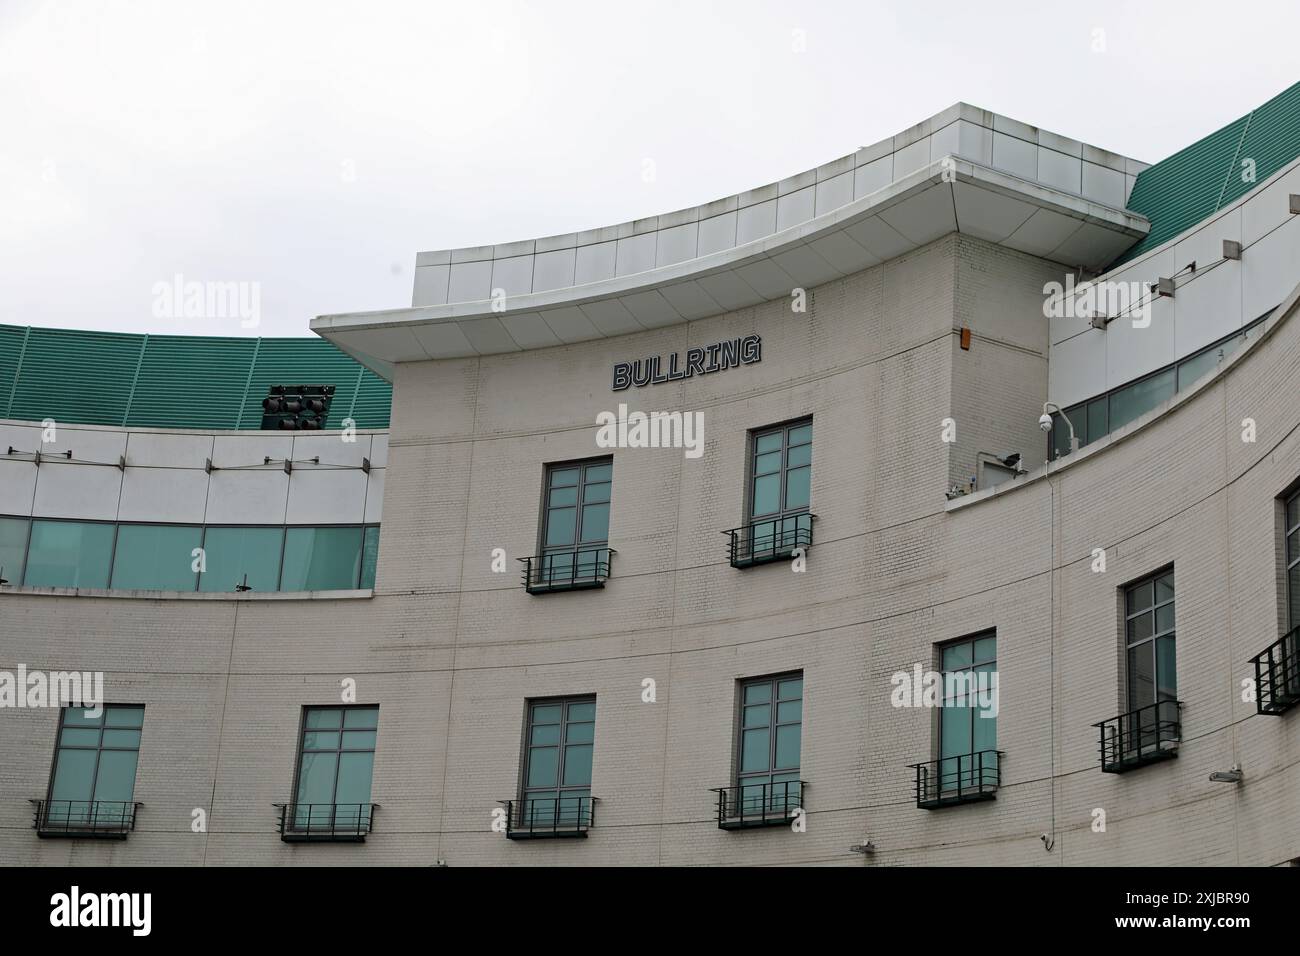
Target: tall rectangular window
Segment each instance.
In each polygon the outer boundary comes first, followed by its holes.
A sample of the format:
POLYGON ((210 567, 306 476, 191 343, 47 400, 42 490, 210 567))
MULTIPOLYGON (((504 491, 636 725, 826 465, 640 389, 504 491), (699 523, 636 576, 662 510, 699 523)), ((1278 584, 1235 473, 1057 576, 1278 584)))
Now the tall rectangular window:
POLYGON ((24 583, 28 586, 41 586, 108 589, 116 527, 111 523, 78 522, 54 520, 33 520, 24 583))
POLYGON ((1285 504, 1285 541, 1286 585, 1288 616, 1288 630, 1300 629, 1300 491, 1288 498, 1285 504))
POLYGON ((30 522, 25 518, 14 518, 2 517, 0 521, 0 577, 14 587, 22 584, 26 557, 29 526, 30 522))
POLYGON ((997 781, 997 690, 996 633, 989 632, 940 646, 940 669, 943 682, 943 705, 939 711, 939 790, 968 789, 997 781))
POLYGON ((128 590, 135 589, 181 591, 194 591, 197 583, 194 549, 200 547, 203 529, 199 526, 122 524, 118 529, 110 588, 128 590))
POLYGON ((293 828, 300 830, 367 830, 370 824, 372 775, 377 732, 378 706, 346 706, 342 707, 308 707, 304 709, 292 821, 293 828))
POLYGON ((128 825, 133 818, 133 796, 144 711, 144 706, 105 705, 95 714, 93 708, 67 707, 62 710, 47 807, 41 823, 51 828, 108 827, 128 825))
POLYGON ((812 424, 810 418, 800 421, 754 432, 751 436, 750 479, 747 493, 752 545, 750 551, 755 554, 787 550, 800 544, 800 530, 809 531, 811 526, 810 508, 812 424))
POLYGON ((257 593, 279 590, 280 568, 284 537, 284 529, 277 527, 208 527, 204 535, 205 567, 200 576, 199 590, 206 592, 232 592, 245 585, 257 593))
POLYGON ((803 682, 802 672, 746 680, 741 683, 737 749, 737 776, 738 799, 745 815, 788 810, 801 805, 800 776, 803 682))
MULTIPOLYGON (((1125 587, 1125 633, 1127 689, 1127 710, 1131 712, 1160 702, 1177 701, 1175 636, 1174 573, 1172 568, 1125 587)), ((1157 708, 1152 708, 1153 719, 1157 708)))
POLYGON ((589 580, 596 577, 609 560, 607 551, 612 480, 612 457, 547 466, 542 534, 541 565, 537 572, 542 583, 559 583, 571 580, 589 580))
POLYGON ((363 530, 359 527, 291 527, 286 529, 280 591, 348 590, 357 588, 360 576, 363 530))
POLYGON ((575 826, 590 817, 591 781, 594 743, 595 696, 583 697, 530 701, 528 705, 522 799, 522 812, 518 818, 520 828, 533 829, 561 825, 575 826))

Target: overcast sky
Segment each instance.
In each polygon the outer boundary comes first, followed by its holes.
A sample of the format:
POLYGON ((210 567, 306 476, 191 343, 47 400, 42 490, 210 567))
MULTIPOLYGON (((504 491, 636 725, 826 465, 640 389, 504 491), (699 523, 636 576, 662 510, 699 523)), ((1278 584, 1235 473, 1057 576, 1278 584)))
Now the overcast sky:
POLYGON ((1300 3, 1192 3, 795 2, 571 2, 254 0, 54 3, 0 0, 0 323, 141 332, 222 335, 305 335, 315 314, 409 306, 415 251, 505 242, 607 225, 706 202, 805 170, 894 134, 960 100, 1145 161, 1155 161, 1244 114, 1299 79, 1300 3), (237 318, 156 317, 156 283, 184 280, 257 283, 261 324, 247 329, 237 318))

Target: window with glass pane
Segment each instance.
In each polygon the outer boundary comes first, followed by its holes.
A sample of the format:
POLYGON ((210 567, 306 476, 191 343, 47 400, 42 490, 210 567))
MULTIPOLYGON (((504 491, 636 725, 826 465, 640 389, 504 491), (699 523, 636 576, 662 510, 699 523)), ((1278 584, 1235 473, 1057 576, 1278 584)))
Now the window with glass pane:
POLYGON ((362 563, 361 570, 360 587, 364 589, 373 589, 375 582, 379 540, 379 526, 368 526, 364 530, 362 563))
POLYGON ((1160 721, 1177 720, 1174 572, 1171 568, 1125 588, 1125 634, 1128 713, 1141 712, 1127 718, 1130 725, 1122 727, 1127 747, 1141 748, 1157 745, 1160 721), (1170 702, 1168 707, 1158 706, 1163 702, 1170 702))
POLYGON ((29 526, 29 520, 25 518, 14 518, 0 517, 0 578, 15 586, 22 584, 25 564, 29 526))
POLYGON ((940 757, 939 770, 941 791, 969 788, 994 784, 997 779, 996 689, 997 673, 995 632, 988 632, 940 646, 940 669, 943 680, 943 704, 939 712, 940 757))
POLYGON ((740 687, 740 713, 738 723, 737 799, 740 804, 734 811, 745 815, 787 811, 801 805, 800 778, 803 679, 801 672, 743 681, 740 687))
POLYGON ((547 466, 539 583, 556 584, 572 581, 590 580, 598 576, 608 555, 607 549, 612 480, 612 458, 547 466))
POLYGON ((208 527, 204 535, 205 569, 200 575, 199 590, 206 592, 231 592, 246 583, 249 588, 258 592, 275 591, 279 589, 280 566, 284 535, 284 529, 276 527, 208 527))
POLYGON ((752 552, 780 551, 795 547, 799 542, 798 530, 811 528, 810 506, 812 421, 805 420, 751 433, 750 485, 748 492, 752 552))
POLYGON ((360 574, 363 533, 361 527, 291 527, 286 530, 280 586, 281 591, 332 590, 349 590, 357 588, 360 574))
POLYGON ((1172 397, 1175 391, 1175 369, 1169 368, 1116 391, 1110 395, 1110 427, 1113 431, 1127 424, 1154 408, 1162 402, 1172 397))
POLYGON ((521 813, 518 819, 520 828, 535 829, 560 825, 576 826, 590 819, 591 783, 596 699, 592 695, 574 698, 530 701, 528 705, 521 813))
POLYGON ((369 827, 371 808, 371 785, 377 730, 378 706, 305 707, 299 753, 293 822, 295 830, 363 830, 369 827))
POLYGON ((1285 551, 1288 606, 1288 630, 1300 629, 1300 491, 1285 501, 1285 551))
POLYGON ((109 827, 128 825, 132 817, 134 785, 144 712, 143 706, 106 705, 97 709, 69 707, 62 709, 45 824, 58 828, 85 826, 109 827))
POLYGON ((118 529, 112 573, 111 587, 115 589, 132 589, 194 591, 197 579, 194 550, 199 547, 202 539, 202 528, 198 526, 170 525, 139 525, 123 524, 118 529))
POLYGON ((110 523, 100 523, 42 520, 33 520, 24 583, 29 586, 43 586, 89 588, 108 588, 116 527, 110 523))

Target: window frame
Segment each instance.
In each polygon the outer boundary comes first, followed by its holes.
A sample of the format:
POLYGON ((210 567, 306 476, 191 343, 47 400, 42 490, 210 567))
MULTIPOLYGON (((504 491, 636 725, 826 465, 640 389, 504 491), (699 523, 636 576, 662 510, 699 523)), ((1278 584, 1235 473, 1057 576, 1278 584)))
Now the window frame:
MULTIPOLYGON (((946 695, 947 685, 946 675, 950 673, 977 673, 975 669, 991 663, 993 667, 991 672, 997 681, 997 627, 992 627, 981 631, 944 641, 935 645, 936 672, 940 679, 939 692, 942 706, 936 708, 935 736, 933 749, 935 759, 939 761, 971 755, 980 751, 975 750, 974 736, 975 720, 991 719, 979 716, 978 708, 967 704, 966 708, 972 712, 969 738, 969 749, 957 754, 945 755, 943 751, 943 728, 945 713, 949 708, 946 695), (960 668, 949 671, 943 666, 944 651, 969 643, 971 650, 971 663, 960 668), (991 659, 977 660, 975 650, 976 642, 989 638, 994 639, 994 654, 991 659)), ((997 715, 992 720, 996 740, 997 715)), ((992 750, 997 751, 996 743, 992 750)))
MULTIPOLYGON (((302 805, 298 801, 303 761, 305 754, 305 735, 310 732, 321 732, 319 728, 308 728, 308 712, 336 710, 345 712, 351 710, 375 710, 374 744, 370 750, 352 748, 344 750, 342 746, 342 736, 346 728, 346 713, 341 717, 339 729, 339 746, 332 751, 323 749, 310 751, 310 753, 334 753, 336 757, 334 778, 331 790, 331 811, 329 825, 332 829, 337 823, 337 792, 342 753, 368 753, 372 754, 371 773, 371 800, 367 802, 373 807, 374 757, 377 752, 379 714, 380 704, 318 704, 300 706, 298 733, 295 746, 295 759, 290 796, 290 804, 295 812, 285 816, 285 826, 289 831, 308 832, 313 829, 310 815, 305 825, 298 820, 297 808, 302 805)), ((367 814, 364 826, 368 829, 370 814, 367 814)))
POLYGON ((739 798, 744 787, 765 783, 772 787, 776 786, 771 777, 778 775, 795 774, 797 781, 802 771, 803 761, 802 738, 806 692, 804 671, 800 669, 755 677, 737 679, 736 701, 733 722, 733 740, 734 754, 732 780, 739 798), (770 685, 769 708, 767 770, 743 771, 745 721, 745 692, 748 687, 770 685), (799 727, 799 764, 792 768, 776 767, 778 728, 791 726, 796 723, 799 727), (778 721, 779 704, 796 701, 800 702, 800 716, 798 721, 778 721), (797 679, 801 683, 799 697, 781 698, 779 694, 780 682, 797 679), (748 778, 761 778, 758 782, 748 782, 748 778))
MULTIPOLYGON (((136 768, 132 779, 131 798, 128 803, 135 804, 135 788, 138 780, 139 760, 143 738, 145 704, 111 703, 101 702, 99 706, 103 709, 102 720, 98 727, 99 733, 94 767, 91 773, 91 794, 87 801, 69 801, 70 803, 84 802, 89 805, 96 802, 95 794, 99 784, 98 774, 102 753, 106 750, 117 752, 134 752, 137 756, 136 768), (115 747, 103 747, 103 735, 105 731, 115 729, 132 730, 140 732, 140 741, 135 748, 115 747), (141 711, 139 727, 108 726, 108 713, 109 709, 131 709, 141 711)), ((47 781, 45 819, 49 818, 60 757, 63 749, 78 750, 91 750, 89 746, 67 745, 62 744, 63 731, 67 729, 66 716, 71 709, 86 710, 85 705, 64 705, 60 710, 51 763, 47 781)), ((133 819, 133 814, 123 814, 123 821, 133 819)), ((93 729, 75 726, 71 729, 93 729)), ((70 824, 74 829, 80 824, 70 824)))
POLYGON ((811 513, 811 481, 813 434, 811 430, 808 442, 791 445, 789 439, 790 431, 806 426, 812 429, 814 416, 808 415, 780 423, 752 429, 748 432, 743 524, 747 526, 780 521, 787 518, 811 513), (781 466, 777 472, 780 476, 777 511, 758 515, 754 514, 755 501, 754 486, 757 475, 758 442, 762 437, 781 433, 781 466), (809 448, 809 461, 807 466, 800 465, 795 468, 807 467, 809 471, 809 500, 807 504, 793 508, 786 507, 789 467, 789 453, 792 448, 801 448, 806 444, 809 448))
POLYGON ((1157 706, 1164 701, 1178 702, 1177 647, 1177 585, 1174 565, 1170 564, 1122 585, 1120 589, 1120 605, 1121 627, 1120 642, 1124 671, 1121 692, 1123 699, 1122 713, 1132 713, 1146 707, 1156 707, 1158 715, 1162 710, 1157 706), (1152 680, 1153 700, 1145 704, 1136 704, 1133 692, 1134 671, 1131 654, 1132 650, 1147 644, 1151 645, 1152 680), (1158 640, 1163 637, 1172 638, 1174 651, 1173 694, 1167 698, 1160 697, 1160 661, 1158 640), (1135 642, 1130 642, 1129 634, 1130 622, 1149 614, 1151 618, 1151 634, 1135 642), (1151 586, 1151 604, 1130 613, 1129 595, 1145 585, 1151 586), (1172 607, 1173 622, 1167 630, 1159 630, 1157 610, 1165 607, 1172 607), (1171 597, 1164 601, 1159 600, 1156 593, 1156 582, 1166 577, 1170 578, 1171 597))
MULTIPOLYGON (((522 829, 531 829, 525 823, 534 823, 530 806, 534 800, 555 800, 555 815, 561 824, 582 824, 584 818, 589 819, 594 771, 595 737, 597 694, 584 694, 526 699, 518 792, 520 813, 517 818, 522 829), (548 748, 553 746, 557 751, 555 787, 530 787, 528 783, 532 762, 532 736, 535 708, 560 705, 559 736, 555 745, 539 745, 548 748), (565 785, 564 780, 566 750, 569 745, 568 730, 571 724, 591 723, 592 772, 586 785, 565 785), (567 791, 581 791, 576 795, 580 802, 584 794, 588 802, 588 816, 581 813, 581 801, 573 816, 565 816, 561 811, 562 802, 567 791), (590 704, 593 708, 591 720, 570 720, 571 706, 590 704)), ((586 742, 575 742, 578 746, 586 742)))
MULTIPOLYGON (((1287 633, 1300 628, 1300 595, 1293 593, 1292 571, 1300 566, 1300 486, 1282 497, 1281 523, 1282 531, 1282 570, 1284 586, 1283 595, 1284 604, 1283 615, 1287 633), (1297 511, 1297 522, 1290 526, 1288 520, 1289 511, 1294 506, 1297 511), (1293 533, 1296 537, 1294 554, 1291 539, 1293 533)), ((1295 576, 1300 580, 1300 572, 1295 576)))

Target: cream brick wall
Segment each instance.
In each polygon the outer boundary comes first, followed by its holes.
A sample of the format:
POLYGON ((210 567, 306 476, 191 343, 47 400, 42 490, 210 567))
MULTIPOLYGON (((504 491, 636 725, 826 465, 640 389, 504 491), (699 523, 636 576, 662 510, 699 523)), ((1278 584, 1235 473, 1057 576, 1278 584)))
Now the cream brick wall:
POLYGON ((109 700, 147 704, 136 796, 144 804, 138 829, 125 843, 36 839, 27 798, 45 795, 57 721, 54 710, 0 710, 0 862, 36 864, 700 864, 864 864, 846 848, 868 836, 879 848, 871 864, 1275 864, 1300 854, 1300 716, 1260 717, 1238 695, 1250 658, 1279 634, 1275 498, 1300 475, 1300 321, 1287 322, 1214 381, 1144 428, 1132 429, 1045 477, 948 507, 943 490, 972 471, 976 451, 1020 451, 1034 468, 1046 445, 1035 423, 1047 389, 1041 289, 1056 267, 964 237, 950 236, 907 256, 814 290, 806 315, 777 302, 698 322, 546 351, 399 366, 377 583, 373 599, 182 601, 0 595, 0 668, 105 669, 109 700), (594 415, 625 401, 634 409, 702 412, 706 453, 694 461, 671 449, 615 449, 610 545, 618 551, 606 589, 536 597, 523 592, 514 558, 534 553, 544 463, 596 455, 594 415), (935 643, 997 628, 1004 785, 995 801, 929 812, 915 808, 909 764, 932 756, 934 712, 890 707, 891 674, 933 662, 935 643), (1179 694, 1187 706, 1180 758, 1118 777, 1099 772, 1095 723, 1119 712, 1119 592, 1122 584, 1172 562, 1177 580, 1179 694), (364 845, 288 845, 277 840, 271 804, 290 797, 300 707, 335 702, 341 678, 357 680, 359 702, 381 705, 374 781, 375 829, 364 845), (806 679, 801 774, 807 782, 808 831, 721 832, 708 789, 730 782, 736 680, 798 668, 806 679), (592 791, 600 800, 589 840, 511 842, 489 829, 496 802, 516 796, 526 699, 591 692, 598 698, 592 791), (804 575, 781 563, 740 571, 728 567, 722 530, 742 524, 746 430, 805 415, 814 417, 813 510, 819 515, 804 575), (751 333, 763 335, 763 362, 689 381, 611 393, 611 364, 751 333), (1209 771, 1243 764, 1244 787, 1208 783, 1209 771), (1248 414, 1259 423, 1258 443, 1242 444, 1237 423, 1248 414), (209 810, 207 833, 191 833, 192 808, 209 810), (1089 570, 1094 546, 1107 549, 1106 573, 1089 570), (943 444, 940 422, 957 419, 958 442, 943 444), (510 556, 506 574, 491 571, 493 547, 510 556), (657 681, 657 702, 640 702, 645 677, 657 681), (1096 807, 1107 811, 1106 833, 1089 830, 1096 807), (963 324, 975 333, 969 353, 955 339, 963 324), (1050 854, 1037 837, 1056 833, 1050 854))

